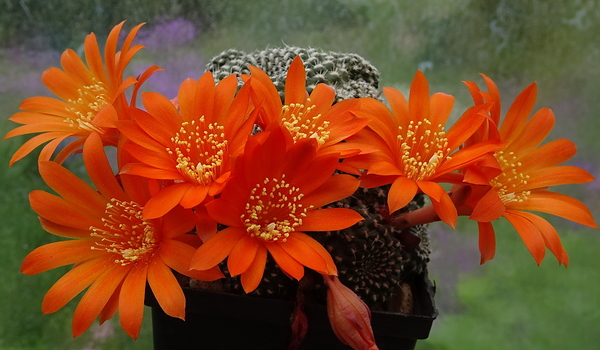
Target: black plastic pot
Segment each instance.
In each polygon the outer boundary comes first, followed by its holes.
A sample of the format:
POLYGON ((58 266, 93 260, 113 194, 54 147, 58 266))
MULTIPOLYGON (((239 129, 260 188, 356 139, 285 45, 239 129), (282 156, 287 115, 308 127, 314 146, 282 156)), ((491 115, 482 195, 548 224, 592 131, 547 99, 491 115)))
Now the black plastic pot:
MULTIPOLYGON (((284 350, 288 348, 291 336, 290 317, 294 308, 294 303, 277 300, 190 289, 183 289, 186 296, 186 321, 170 317, 161 310, 151 293, 147 296, 146 304, 152 307, 154 350, 217 349, 221 350, 238 349, 284 350)), ((380 349, 409 350, 414 348, 418 339, 424 339, 428 337, 433 321, 437 315, 433 299, 434 288, 426 276, 417 280, 412 287, 415 298, 415 315, 376 311, 372 312, 372 326, 377 344, 380 349)), ((305 310, 308 320, 308 331, 300 349, 311 350, 325 349, 330 350, 351 348, 339 341, 331 329, 325 305, 306 305, 305 310)))

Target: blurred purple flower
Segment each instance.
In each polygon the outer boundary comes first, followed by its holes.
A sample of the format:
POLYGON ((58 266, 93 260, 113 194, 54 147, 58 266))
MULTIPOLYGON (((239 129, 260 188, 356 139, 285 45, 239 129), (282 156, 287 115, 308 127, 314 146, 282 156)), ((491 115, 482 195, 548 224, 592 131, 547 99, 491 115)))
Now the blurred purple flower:
POLYGON ((478 270, 480 259, 477 240, 473 237, 472 233, 462 232, 453 232, 449 231, 443 226, 439 224, 429 225, 428 232, 430 236, 432 254, 431 252, 429 267, 430 274, 436 282, 438 292, 436 296, 436 303, 439 309, 443 312, 448 312, 457 313, 462 311, 462 306, 457 293, 457 287, 461 275, 481 273, 481 269, 478 270))
POLYGON ((181 46, 187 44, 196 38, 197 34, 195 25, 191 22, 181 18, 173 20, 159 20, 157 25, 145 26, 141 28, 137 36, 136 43, 143 45, 150 50, 164 49, 170 47, 181 46))
MULTIPOLYGON (((157 64, 165 70, 154 74, 144 85, 142 91, 150 91, 157 92, 169 98, 176 97, 180 85, 185 79, 189 78, 198 79, 204 73, 205 65, 203 60, 196 53, 185 53, 187 54, 169 55, 166 57, 157 58, 157 64)), ((137 72, 141 72, 148 67, 132 64, 132 68, 137 72)))
POLYGON ((3 55, 7 61, 11 64, 11 69, 4 72, 0 77, 0 93, 9 93, 26 96, 50 96, 53 94, 41 83, 41 76, 44 70, 51 66, 60 66, 60 54, 52 50, 44 50, 36 51, 26 50, 19 48, 8 48, 2 50, 3 55))

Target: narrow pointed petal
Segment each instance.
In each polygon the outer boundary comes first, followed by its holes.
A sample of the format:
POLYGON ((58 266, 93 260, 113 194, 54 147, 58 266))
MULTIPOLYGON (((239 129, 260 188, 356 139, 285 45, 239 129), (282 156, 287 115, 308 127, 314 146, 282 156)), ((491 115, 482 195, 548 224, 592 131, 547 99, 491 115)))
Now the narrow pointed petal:
POLYGON ((523 90, 517 97, 509 109, 500 128, 500 133, 503 140, 510 141, 517 137, 521 131, 533 109, 537 96, 537 87, 535 83, 533 83, 523 90))
POLYGON ((94 282, 86 292, 80 301, 75 310, 73 318, 72 327, 73 336, 76 337, 80 335, 88 329, 92 323, 98 316, 116 289, 122 282, 129 270, 130 269, 119 265, 114 265, 105 270, 103 274, 94 282))
POLYGON ((183 319, 185 318, 185 297, 179 283, 168 266, 163 263, 161 259, 154 259, 148 268, 148 283, 162 310, 168 315, 172 317, 183 319))
POLYGON ((266 242, 265 246, 276 262, 282 270, 287 274, 298 280, 300 280, 304 275, 304 266, 299 262, 289 255, 281 246, 281 245, 275 242, 266 242))
POLYGON ((143 210, 144 217, 150 219, 161 217, 176 206, 187 191, 192 185, 184 183, 176 184, 163 188, 150 199, 146 204, 143 210))
POLYGON ((440 201, 432 200, 432 204, 441 220, 453 228, 455 228, 458 215, 457 210, 449 195, 445 191, 440 201))
POLYGON ((331 256, 323 246, 311 237, 301 232, 296 232, 290 236, 285 244, 281 244, 282 249, 286 251, 293 258, 303 265, 316 271, 322 274, 335 275, 338 273, 334 262, 331 256))
POLYGON ((533 223, 519 213, 520 212, 509 211, 503 215, 518 232, 521 238, 538 265, 540 265, 545 255, 545 243, 541 233, 533 223))
POLYGON ((112 169, 104 152, 102 142, 98 134, 91 134, 88 138, 84 146, 84 161, 88 174, 102 195, 106 198, 115 198, 124 201, 129 199, 113 174, 112 169))
POLYGON ((306 88, 306 73, 300 56, 297 56, 292 62, 289 67, 286 79, 285 90, 285 104, 289 105, 292 103, 304 103, 307 97, 306 88))
POLYGON ((144 298, 146 285, 148 264, 143 263, 135 265, 130 271, 124 280, 119 295, 119 313, 120 323, 124 331, 133 339, 137 339, 141 328, 144 311, 144 298))
POLYGON ((203 185, 197 185, 195 186, 191 185, 181 199, 180 202, 181 206, 187 209, 193 208, 203 202, 206 198, 209 191, 209 186, 203 185))
POLYGON ((590 173, 583 169, 573 166, 555 166, 553 167, 548 167, 539 169, 528 173, 529 177, 527 184, 520 186, 518 190, 523 190, 541 188, 566 184, 579 184, 591 182, 595 179, 590 173))
POLYGON ((598 227, 589 209, 581 202, 569 196, 548 191, 536 191, 531 193, 525 201, 517 203, 509 203, 506 207, 511 209, 542 212, 558 216, 581 224, 593 228, 598 228, 598 227))
POLYGON ((95 258, 103 254, 99 251, 92 250, 94 243, 91 238, 86 240, 76 240, 55 242, 44 245, 35 249, 26 256, 21 267, 21 272, 28 275, 38 274, 58 267, 68 265, 95 258))
POLYGON ((191 269, 200 270, 206 270, 211 268, 221 262, 229 255, 235 244, 247 234, 244 230, 236 227, 228 227, 218 232, 202 245, 198 249, 194 255, 190 267, 191 269))
POLYGON ((417 193, 418 189, 416 182, 403 176, 400 176, 393 182, 388 194, 388 205, 390 213, 392 213, 400 209, 408 204, 414 197, 417 193))
POLYGON ((217 265, 216 267, 211 269, 199 271, 200 270, 190 270, 190 265, 196 250, 195 248, 181 241, 169 239, 162 242, 161 244, 160 257, 166 265, 181 274, 187 276, 204 281, 213 281, 224 277, 220 270, 217 265))
POLYGON ((243 273, 248 270, 254 261, 259 245, 260 245, 257 239, 248 235, 243 235, 237 242, 231 251, 228 258, 227 262, 228 270, 232 277, 243 273))
POLYGON ((480 264, 483 264, 490 260, 494 259, 496 248, 496 242, 494 228, 490 222, 478 222, 479 234, 479 250, 481 258, 480 260, 480 264))
POLYGON ((560 264, 567 266, 569 261, 569 258, 562 244, 559 236, 555 228, 547 221, 539 216, 531 213, 525 212, 520 212, 519 214, 528 220, 537 228, 538 228, 544 240, 545 244, 549 249, 555 256, 560 264))
POLYGON ((347 228, 362 220, 364 218, 359 214, 352 210, 344 208, 326 208, 307 212, 305 217, 302 220, 302 224, 297 227, 297 230, 306 231, 328 231, 339 230, 347 228))
POLYGON ((72 227, 83 230, 89 230, 89 226, 101 227, 102 223, 98 216, 71 203, 61 198, 40 190, 34 190, 29 194, 30 204, 33 210, 39 215, 57 224, 72 227))
POLYGON ((241 276, 241 281, 243 288, 246 293, 250 293, 256 289, 260 283, 263 276, 266 263, 267 255, 267 249, 263 245, 259 245, 257 249, 256 254, 252 263, 249 267, 241 276))
POLYGON ((473 209, 470 219, 480 222, 490 222, 497 219, 504 214, 506 209, 505 206, 499 197, 496 191, 491 188, 485 195, 481 197, 473 209))
POLYGON ((341 174, 343 175, 336 175, 331 177, 322 185, 318 189, 303 197, 303 202, 309 203, 316 207, 320 207, 333 202, 347 197, 354 193, 360 184, 360 180, 352 176, 341 174))
POLYGON ((443 187, 439 184, 431 181, 417 181, 416 183, 420 190, 427 195, 434 201, 441 201, 442 197, 446 192, 443 187))
POLYGON ((47 292, 42 302, 42 312, 45 314, 53 313, 60 309, 86 288, 90 286, 104 271, 109 265, 108 259, 94 259, 79 264, 60 278, 47 292))
POLYGON ((409 120, 419 121, 427 118, 430 114, 430 99, 428 82, 424 74, 419 69, 413 79, 411 86, 409 98, 409 120))

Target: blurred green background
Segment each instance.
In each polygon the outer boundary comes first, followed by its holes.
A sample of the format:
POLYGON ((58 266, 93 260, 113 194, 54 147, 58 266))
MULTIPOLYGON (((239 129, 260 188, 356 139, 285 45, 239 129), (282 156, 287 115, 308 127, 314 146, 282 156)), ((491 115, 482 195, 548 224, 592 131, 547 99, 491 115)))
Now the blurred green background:
MULTIPOLYGON (((0 134, 16 126, 6 120, 27 96, 50 95, 38 79, 45 68, 59 65, 60 52, 69 47, 81 52, 84 36, 93 30, 101 40, 120 21, 127 20, 126 29, 140 22, 148 22, 138 40, 148 48, 137 56, 130 68, 136 75, 152 63, 167 69, 149 81, 147 87, 172 96, 185 77, 199 77, 208 59, 228 48, 250 51, 287 44, 360 54, 375 65, 381 73, 381 86, 393 86, 406 91, 418 67, 426 73, 433 92, 442 91, 457 96, 456 112, 470 103, 463 79, 481 83, 480 72, 497 81, 507 107, 517 93, 533 81, 538 81, 539 98, 536 108, 551 107, 557 116, 557 125, 549 139, 566 137, 578 143, 579 153, 569 163, 580 166, 599 177, 600 87, 600 2, 592 0, 433 0, 425 2, 382 0, 263 0, 241 1, 207 0, 91 0, 85 1, 43 0, 6 0, 0 2, 0 134)), ((479 267, 476 226, 460 221, 457 232, 440 225, 431 225, 433 251, 429 274, 437 285, 437 302, 440 313, 429 339, 419 342, 417 349, 596 349, 600 343, 600 298, 598 292, 600 285, 600 236, 597 230, 587 229, 563 220, 549 218, 559 231, 572 261, 567 269, 559 267, 551 253, 539 268, 510 225, 498 223, 498 257, 479 267)), ((71 339, 70 324, 75 302, 54 314, 43 316, 40 310, 43 294, 67 269, 59 269, 35 276, 24 276, 18 272, 23 257, 34 248, 56 239, 42 230, 28 204, 27 195, 30 190, 46 188, 37 174, 35 154, 8 168, 10 156, 26 137, 0 142, 0 224, 0 349, 151 349, 151 320, 146 318, 140 338, 134 342, 121 331, 116 319, 92 328, 79 338, 71 339)), ((556 189, 584 201, 600 219, 600 181, 556 189)), ((69 165, 76 171, 79 166, 77 160, 69 165)))

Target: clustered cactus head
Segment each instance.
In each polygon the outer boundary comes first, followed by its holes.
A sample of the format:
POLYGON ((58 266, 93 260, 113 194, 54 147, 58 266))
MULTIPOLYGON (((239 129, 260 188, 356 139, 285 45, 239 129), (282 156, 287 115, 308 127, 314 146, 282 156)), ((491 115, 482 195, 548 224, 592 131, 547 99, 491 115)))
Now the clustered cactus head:
POLYGON ((315 48, 304 48, 289 46, 278 48, 272 48, 248 53, 232 49, 222 52, 211 59, 207 65, 206 69, 214 74, 216 80, 220 80, 232 74, 249 74, 248 65, 256 66, 264 71, 272 80, 282 99, 284 98, 284 89, 288 68, 293 60, 297 57, 301 58, 306 70, 306 91, 310 93, 320 83, 324 83, 334 88, 336 93, 336 101, 364 97, 371 97, 376 98, 379 93, 379 72, 372 64, 357 54, 332 52, 328 52, 315 48))

